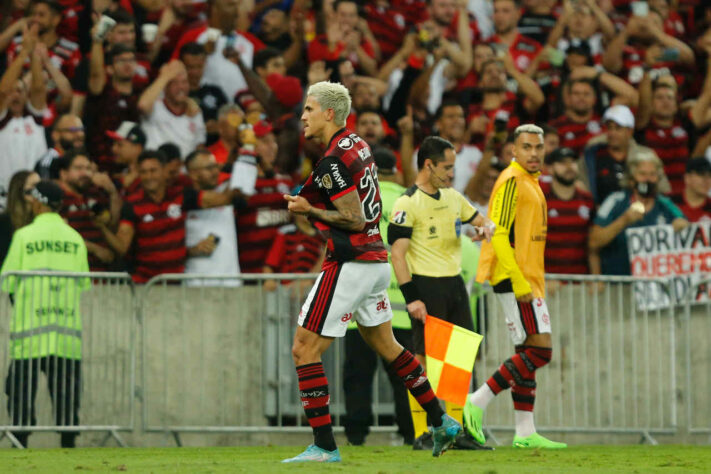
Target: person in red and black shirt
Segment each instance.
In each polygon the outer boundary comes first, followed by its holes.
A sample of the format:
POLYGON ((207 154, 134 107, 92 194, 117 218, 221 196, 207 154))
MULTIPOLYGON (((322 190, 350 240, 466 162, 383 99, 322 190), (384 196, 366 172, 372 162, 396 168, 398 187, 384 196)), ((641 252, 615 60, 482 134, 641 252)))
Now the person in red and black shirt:
MULTIPOLYGON (((263 273, 309 273, 318 271, 315 267, 320 261, 323 251, 323 240, 315 229, 302 217, 304 223, 296 224, 297 216, 294 224, 289 224, 279 228, 265 260, 263 273)), ((275 280, 266 280, 265 289, 270 290, 275 288, 275 280)), ((307 285, 307 289, 311 287, 313 282, 309 280, 299 280, 307 285)), ((289 280, 280 282, 288 285, 289 280)))
POLYGON ((709 197, 711 192, 711 161, 705 157, 698 157, 688 160, 686 167, 686 172, 684 176, 684 189, 682 194, 673 198, 674 202, 679 208, 690 222, 711 221, 711 198, 709 197))
MULTIPOLYGON (((685 116, 680 117, 676 84, 672 76, 668 75, 653 82, 646 74, 640 86, 640 107, 637 114, 638 119, 637 123, 636 140, 640 143, 652 148, 657 154, 664 164, 664 171, 671 185, 671 197, 678 197, 682 194, 684 187, 684 175, 690 151, 691 132, 695 129, 692 119, 685 116)), ((693 117, 694 113, 688 114, 693 117)))
POLYGON ((256 124, 253 131, 256 141, 248 139, 248 133, 244 134, 244 146, 239 152, 244 155, 250 147, 254 149, 256 169, 252 168, 256 176, 256 181, 245 172, 243 163, 239 162, 232 169, 232 182, 248 199, 245 207, 239 209, 237 220, 237 228, 240 268, 242 273, 261 273, 268 253, 280 227, 292 222, 282 196, 290 193, 294 183, 289 176, 280 173, 275 169, 278 147, 272 127, 269 123, 263 121, 256 124), (245 179, 250 183, 244 184, 245 179))
POLYGON ((600 118, 595 112, 596 94, 594 86, 590 81, 582 79, 568 81, 564 86, 563 93, 563 101, 565 105, 565 113, 550 122, 549 125, 557 130, 560 138, 561 146, 571 148, 577 155, 581 154, 585 146, 590 139, 602 133, 600 118))
MULTIPOLYGON (((58 35, 57 29, 62 19, 62 6, 54 0, 36 0, 33 4, 27 26, 38 25, 40 42, 46 46, 53 64, 58 67, 67 78, 71 79, 81 59, 81 54, 78 44, 58 35)), ((8 65, 14 59, 22 48, 22 36, 16 36, 7 51, 8 65)), ((29 60, 26 65, 26 69, 29 69, 29 60)))
POLYGON ((115 254, 110 248, 95 221, 100 220, 108 226, 113 228, 117 223, 121 206, 121 200, 115 186, 106 173, 93 173, 93 164, 88 158, 85 149, 76 149, 67 153, 60 160, 59 169, 59 183, 64 192, 63 202, 59 213, 84 239, 87 247, 90 271, 108 271, 115 258, 115 254))
POLYGON ((359 24, 358 5, 354 0, 336 0, 333 6, 335 14, 335 21, 328 22, 327 33, 318 36, 309 44, 307 54, 309 63, 322 60, 329 62, 335 62, 342 57, 349 60, 355 68, 369 76, 374 76, 377 71, 376 53, 373 45, 366 38, 359 24))
POLYGON ((360 137, 344 128, 351 104, 348 90, 339 83, 319 82, 309 88, 302 115, 305 137, 326 145, 325 151, 297 196, 285 195, 290 212, 307 216, 327 239, 327 254, 323 269, 303 306, 299 317, 292 350, 298 376, 303 408, 314 433, 314 443, 301 454, 284 462, 341 460, 334 438, 329 410, 329 389, 321 358, 334 337, 344 337, 350 320, 355 318, 364 339, 385 361, 426 411, 434 432, 433 456, 438 456, 452 444, 461 427, 455 420, 445 414, 427 379, 421 364, 395 340, 390 322, 392 313, 386 291, 390 282, 390 268, 387 262, 387 253, 378 228, 382 209, 375 162, 369 147, 360 137))
POLYGON ((494 0, 493 5, 494 10, 493 17, 495 32, 487 41, 501 46, 511 56, 516 67, 520 71, 525 71, 537 56, 542 48, 541 44, 534 40, 521 34, 517 26, 521 16, 520 7, 520 0, 494 0))
POLYGON ((191 187, 167 186, 165 168, 165 157, 161 152, 148 150, 142 153, 138 160, 138 165, 141 188, 138 192, 128 198, 122 209, 118 230, 115 234, 105 223, 99 223, 99 227, 111 248, 121 256, 126 255, 133 244, 134 252, 134 265, 133 280, 138 283, 145 283, 155 276, 165 273, 183 273, 187 252, 185 241, 185 222, 187 211, 197 209, 221 206, 231 203, 236 194, 229 189, 223 192, 205 191, 198 191, 191 187))
POLYGON ((608 44, 604 51, 602 63, 606 70, 623 78, 633 85, 640 84, 645 70, 654 70, 656 75, 662 72, 671 72, 675 77, 677 83, 682 87, 684 80, 684 74, 688 67, 694 66, 695 58, 692 49, 682 41, 665 33, 663 29, 663 20, 657 12, 651 10, 646 17, 633 16, 622 31, 608 44))
POLYGON ((546 198, 548 213, 548 227, 545 251, 545 273, 584 274, 589 273, 587 244, 589 228, 593 220, 595 205, 591 194, 575 186, 579 177, 578 164, 578 155, 573 149, 563 147, 555 150, 546 156, 545 161, 552 177, 551 183, 542 183, 541 188, 546 198))
POLYGON ((117 130, 122 123, 127 121, 136 123, 140 121, 140 114, 137 106, 140 95, 140 91, 135 90, 132 82, 136 61, 134 50, 122 44, 117 44, 106 54, 106 72, 104 70, 104 53, 101 41, 95 40, 92 47, 91 66, 91 73, 89 79, 89 94, 86 101, 84 118, 86 126, 87 146, 90 154, 96 161, 100 170, 112 173, 119 171, 112 157, 111 148, 112 144, 110 140, 106 140, 106 132, 117 130), (107 71, 111 80, 107 80, 107 71))
POLYGON ((502 58, 486 61, 482 66, 479 88, 481 92, 481 100, 472 100, 469 106, 468 115, 469 131, 471 135, 470 142, 483 150, 485 137, 495 128, 495 121, 505 122, 505 128, 511 132, 528 117, 534 115, 543 104, 545 100, 542 90, 536 82, 516 68, 511 57, 507 55, 502 58), (506 90, 507 74, 518 82, 518 95, 506 90))

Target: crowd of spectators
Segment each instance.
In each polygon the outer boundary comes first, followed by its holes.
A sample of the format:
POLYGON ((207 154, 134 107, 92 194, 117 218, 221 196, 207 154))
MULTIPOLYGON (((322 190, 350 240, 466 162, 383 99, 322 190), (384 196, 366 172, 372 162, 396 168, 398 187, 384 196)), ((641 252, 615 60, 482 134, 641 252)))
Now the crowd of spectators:
POLYGON ((496 176, 512 159, 511 131, 523 122, 545 127, 546 170, 540 181, 548 202, 547 271, 558 273, 629 273, 619 261, 626 226, 670 223, 676 228, 711 217, 711 10, 699 0, 390 0, 7 0, 0 8, 0 185, 8 216, 3 222, 3 241, 26 220, 21 189, 38 176, 57 180, 65 194, 61 215, 86 239, 92 270, 129 270, 138 283, 165 272, 213 273, 307 271, 318 267, 323 245, 310 223, 291 218, 281 195, 295 191, 323 150, 320 145, 304 140, 300 130, 300 106, 308 85, 325 80, 342 82, 352 94, 352 110, 346 124, 375 148, 391 150, 397 158, 395 177, 405 187, 414 184, 417 149, 424 137, 436 133, 457 146, 454 186, 484 213, 496 176), (640 200, 647 211, 637 213, 630 205, 640 200))

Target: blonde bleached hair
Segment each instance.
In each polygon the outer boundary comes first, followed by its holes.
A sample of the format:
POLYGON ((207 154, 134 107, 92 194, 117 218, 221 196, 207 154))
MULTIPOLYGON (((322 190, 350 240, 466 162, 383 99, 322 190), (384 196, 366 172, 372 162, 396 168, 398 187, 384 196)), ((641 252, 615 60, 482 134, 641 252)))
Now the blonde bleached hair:
POLYGON ((521 134, 526 133, 540 135, 542 138, 544 135, 544 130, 540 127, 533 124, 524 124, 517 127, 514 132, 514 140, 516 140, 521 134))
POLYGON ((335 83, 326 81, 322 81, 312 85, 308 88, 307 96, 312 96, 319 104, 322 110, 332 109, 334 112, 334 123, 339 126, 345 126, 347 117, 351 109, 351 98, 348 89, 340 83, 335 83))

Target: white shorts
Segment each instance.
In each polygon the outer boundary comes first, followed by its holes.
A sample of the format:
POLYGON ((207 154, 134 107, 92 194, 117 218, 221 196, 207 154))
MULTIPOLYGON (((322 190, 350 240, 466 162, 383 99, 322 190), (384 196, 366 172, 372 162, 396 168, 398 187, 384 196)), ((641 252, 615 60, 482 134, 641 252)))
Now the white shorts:
POLYGON ((534 334, 551 333, 551 326, 550 315, 546 304, 544 298, 534 298, 532 302, 528 303, 521 303, 517 301, 513 293, 495 293, 504 313, 507 325, 512 342, 516 345, 522 345, 527 336, 534 334))
POLYGON ((390 268, 388 262, 368 263, 351 261, 337 264, 321 272, 306 299, 299 314, 298 323, 301 327, 321 335, 331 337, 341 337, 345 335, 348 325, 352 318, 361 326, 377 326, 392 319, 392 312, 387 294, 387 290, 390 280, 390 268))

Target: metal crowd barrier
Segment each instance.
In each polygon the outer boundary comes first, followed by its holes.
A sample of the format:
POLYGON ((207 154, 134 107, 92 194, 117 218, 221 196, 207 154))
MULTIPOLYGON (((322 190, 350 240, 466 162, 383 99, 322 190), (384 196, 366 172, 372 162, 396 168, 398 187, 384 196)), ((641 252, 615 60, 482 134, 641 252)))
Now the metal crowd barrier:
MULTIPOLYGON (((674 434, 677 426, 676 383, 676 339, 675 308, 650 310, 638 308, 633 296, 633 283, 641 280, 629 277, 558 275, 547 275, 547 302, 552 324, 553 359, 537 376, 536 425, 539 430, 574 433, 598 433, 639 434, 648 442, 655 444, 654 434, 674 434)), ((481 325, 484 336, 480 360, 476 362, 477 372, 487 378, 507 358, 511 356, 514 348, 507 333, 505 318, 493 293, 487 293, 480 303, 481 325)), ((513 407, 510 397, 505 395, 490 405, 485 415, 484 425, 489 431, 512 430, 514 425, 513 407)), ((663 289, 665 281, 656 281, 663 289)), ((648 284, 643 291, 651 291, 648 284)))
MULTIPOLYGON (((180 274, 157 276, 144 286, 140 305, 140 320, 142 324, 142 363, 143 431, 171 434, 181 446, 180 433, 214 432, 255 433, 278 432, 311 432, 304 418, 291 351, 296 321, 303 301, 317 275, 302 274, 200 276, 180 274), (271 291, 263 289, 265 280, 293 280, 287 285, 278 284, 271 291), (246 283, 235 289, 237 281, 246 283)), ((342 373, 344 346, 342 339, 336 339, 324 356, 324 364, 332 394, 330 406, 335 425, 339 425, 345 412, 342 373)), ((380 368, 374 386, 375 415, 392 414, 394 409, 385 372, 380 368)), ((377 427, 377 415, 374 431, 394 431, 395 427, 377 427)))
POLYGON ((21 447, 17 437, 30 432, 45 431, 72 432, 103 431, 107 433, 101 444, 113 437, 120 446, 125 445, 118 432, 133 430, 134 383, 135 366, 134 341, 135 325, 134 288, 130 275, 123 273, 76 273, 41 271, 4 273, 0 279, 0 286, 4 293, 0 298, 0 339, 3 343, 0 353, 0 367, 4 372, 4 390, 0 397, 0 437, 7 436, 16 447, 21 447))
MULTIPOLYGON (((14 370, 6 391, 21 401, 8 404, 8 394, 0 394, 0 433, 18 445, 12 433, 27 431, 104 431, 123 446, 119 432, 134 429, 134 406, 140 401, 142 431, 172 434, 180 445, 180 433, 226 433, 309 432, 298 394, 298 385, 290 351, 299 309, 316 275, 161 275, 135 291, 128 274, 79 274, 44 272, 18 272, 2 276, 0 286, 15 292, 15 309, 5 294, 0 300, 5 319, 0 326, 0 340, 9 342, 0 352, 0 368, 14 370), (66 348, 66 337, 81 337, 81 388, 69 382, 69 400, 61 411, 51 401, 47 389, 63 379, 58 371, 72 364, 61 359, 47 379, 50 362, 18 362, 33 358, 30 349, 14 344, 24 337, 37 338, 36 349, 50 344, 47 334, 65 343, 63 356, 75 355, 66 348), (19 325, 11 318, 24 291, 23 313, 37 316, 19 325), (36 377, 38 381, 36 402, 21 388, 36 377), (264 280, 293 280, 287 284, 265 289, 264 280), (135 322, 140 323, 140 355, 135 353, 135 322), (66 319, 78 304, 82 324, 66 319), (80 293, 75 286, 90 277, 91 287, 80 293), (36 407, 37 423, 32 423, 30 414, 36 407), (136 387, 135 374, 140 374, 140 389, 136 387)), ((686 426, 691 434, 711 434, 711 411, 708 406, 711 383, 711 349, 705 339, 711 331, 711 303, 694 303, 691 294, 681 306, 651 310, 640 308, 633 295, 634 278, 563 275, 548 275, 548 305, 553 327, 553 361, 537 375, 536 426, 542 431, 595 434, 599 433, 638 434, 653 444, 657 435, 678 433, 677 426, 686 426)), ((490 291, 483 291, 478 301, 479 330, 485 336, 475 368, 480 384, 514 351, 499 304, 490 291)), ((338 431, 345 411, 342 374, 345 344, 338 338, 323 357, 331 391, 331 412, 338 431)), ((395 432, 396 426, 378 426, 378 415, 393 415, 394 405, 387 377, 379 365, 374 386, 373 405, 375 425, 371 430, 395 432)), ((509 394, 501 394, 485 413, 485 426, 490 434, 514 429, 513 409, 509 394)))
POLYGON ((687 399, 686 409, 688 432, 692 434, 706 434, 711 435, 711 412, 709 400, 711 399, 711 371, 709 367, 711 363, 711 346, 708 341, 711 330, 711 275, 699 281, 697 288, 690 289, 685 299, 684 312, 684 344, 685 378, 684 382, 686 389, 684 394, 687 399), (705 299, 696 293, 698 288, 705 293, 705 299))

